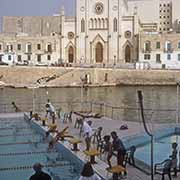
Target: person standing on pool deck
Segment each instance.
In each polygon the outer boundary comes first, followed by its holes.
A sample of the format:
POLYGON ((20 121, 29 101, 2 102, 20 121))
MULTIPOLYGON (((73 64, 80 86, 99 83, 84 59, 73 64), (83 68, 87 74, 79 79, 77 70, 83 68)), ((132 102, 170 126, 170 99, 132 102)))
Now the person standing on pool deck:
POLYGON ((55 108, 52 104, 48 98, 48 101, 46 105, 46 117, 47 117, 49 113, 52 119, 52 124, 56 123, 55 122, 55 108))
POLYGON ((85 139, 86 147, 86 151, 89 151, 90 150, 91 142, 91 136, 92 138, 93 133, 91 125, 92 125, 92 121, 86 121, 88 122, 84 121, 83 126, 83 132, 85 139))
POLYGON ((42 165, 39 163, 37 163, 33 165, 33 168, 35 172, 35 174, 30 177, 29 180, 52 180, 50 176, 46 173, 42 171, 42 165))
POLYGON ((117 151, 117 164, 123 166, 124 159, 125 159, 126 150, 122 142, 117 135, 118 134, 114 131, 110 133, 112 134, 111 135, 113 140, 112 145, 113 151, 117 151))

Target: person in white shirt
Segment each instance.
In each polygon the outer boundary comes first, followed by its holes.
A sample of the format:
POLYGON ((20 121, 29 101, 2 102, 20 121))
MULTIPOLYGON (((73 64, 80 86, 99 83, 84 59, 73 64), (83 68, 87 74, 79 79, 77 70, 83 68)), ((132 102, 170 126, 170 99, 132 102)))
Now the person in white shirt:
POLYGON ((48 112, 49 113, 52 119, 52 124, 56 123, 55 122, 55 108, 51 103, 49 99, 48 100, 48 101, 46 105, 46 118, 48 116, 48 112))
POLYGON ((92 127, 91 129, 92 121, 86 121, 88 122, 84 121, 83 126, 83 134, 85 138, 86 147, 86 151, 89 151, 91 144, 91 138, 93 134, 92 127))
POLYGON ((80 180, 102 180, 98 177, 100 176, 97 176, 94 172, 90 162, 87 162, 84 166, 82 172, 81 171, 81 175, 79 179, 80 180))

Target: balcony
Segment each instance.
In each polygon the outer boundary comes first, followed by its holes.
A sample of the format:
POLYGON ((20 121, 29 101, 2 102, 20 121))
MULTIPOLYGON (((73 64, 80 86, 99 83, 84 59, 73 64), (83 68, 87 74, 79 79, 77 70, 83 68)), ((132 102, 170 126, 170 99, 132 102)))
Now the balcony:
POLYGON ((26 51, 25 54, 30 55, 28 54, 32 54, 32 51, 26 51))
POLYGON ((173 48, 164 48, 164 53, 173 53, 173 48))
POLYGON ((47 54, 51 54, 52 53, 52 49, 50 50, 45 50, 44 53, 47 54))
POLYGON ((142 49, 142 53, 151 53, 152 49, 150 48, 148 49, 142 49))

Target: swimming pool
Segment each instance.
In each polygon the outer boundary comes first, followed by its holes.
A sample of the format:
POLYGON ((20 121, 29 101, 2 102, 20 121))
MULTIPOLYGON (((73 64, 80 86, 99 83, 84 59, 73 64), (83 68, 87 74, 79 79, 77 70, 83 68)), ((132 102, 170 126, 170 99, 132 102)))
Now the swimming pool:
MULTIPOLYGON (((173 136, 164 137, 166 138, 159 139, 154 142, 154 164, 161 162, 164 160, 169 158, 169 157, 172 153, 172 147, 171 147, 173 142, 176 142, 180 147, 180 136, 172 135, 173 136)), ((150 150, 151 146, 148 142, 148 144, 138 148, 135 154, 135 158, 144 162, 148 165, 150 166, 151 162, 150 155, 151 151, 150 150)))
MULTIPOLYGON (((172 153, 172 143, 176 142, 178 145, 177 150, 178 148, 178 152, 180 148, 180 143, 179 126, 178 129, 178 133, 175 131, 177 131, 176 127, 169 127, 171 128, 167 128, 159 130, 156 132, 154 132, 154 138, 153 149, 154 165, 157 163, 159 163, 169 158, 169 157, 172 153)), ((136 164, 139 168, 148 173, 150 172, 151 160, 151 150, 150 137, 145 134, 142 134, 137 136, 126 138, 124 141, 125 144, 127 148, 133 145, 137 146, 135 147, 137 148, 134 157, 135 155, 136 164)), ((178 155, 178 166, 180 162, 179 155, 178 153, 178 155)))
POLYGON ((36 132, 38 131, 37 127, 33 123, 29 123, 22 117, 17 118, 11 118, 7 119, 0 118, 0 180, 28 180, 29 178, 34 172, 32 168, 33 164, 39 162, 44 165, 43 170, 50 174, 53 180, 79 180, 79 175, 83 165, 82 162, 75 161, 75 157, 72 158, 70 153, 63 151, 58 150, 59 146, 58 148, 51 151, 47 151, 48 143, 43 141, 43 135, 36 132), (65 158, 69 155, 69 159, 65 158))

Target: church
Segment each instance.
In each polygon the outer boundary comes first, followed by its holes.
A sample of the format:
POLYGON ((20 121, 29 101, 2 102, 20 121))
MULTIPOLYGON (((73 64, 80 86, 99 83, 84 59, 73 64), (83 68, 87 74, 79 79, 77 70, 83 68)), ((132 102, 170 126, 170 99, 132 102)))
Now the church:
POLYGON ((138 36, 139 20, 136 12, 134 12, 132 16, 128 11, 128 5, 127 0, 76 0, 76 4, 75 6, 76 10, 75 17, 71 17, 65 16, 65 11, 63 7, 59 15, 49 16, 20 16, 16 17, 12 16, 7 16, 3 17, 3 33, 1 34, 0 47, 1 45, 0 54, 2 60, 2 56, 12 59, 16 62, 27 61, 31 64, 46 62, 51 63, 84 64, 101 66, 114 65, 125 63, 135 63, 138 59, 138 36), (6 36, 8 36, 8 42, 6 42, 6 36), (2 51, 4 47, 6 51, 2 51))
MULTIPOLYGON (((77 22, 75 22, 75 31, 76 37, 74 45, 69 42, 70 47, 76 52, 75 56, 79 63, 91 63, 89 64, 100 63, 106 64, 131 63, 135 62, 138 58, 136 53, 138 46, 137 42, 138 38, 138 20, 136 15, 132 16, 128 16, 128 6, 126 0, 77 0, 76 9, 76 16, 77 22)), ((70 61, 74 60, 69 58, 70 61)), ((71 52, 70 48, 69 52, 71 52)))

